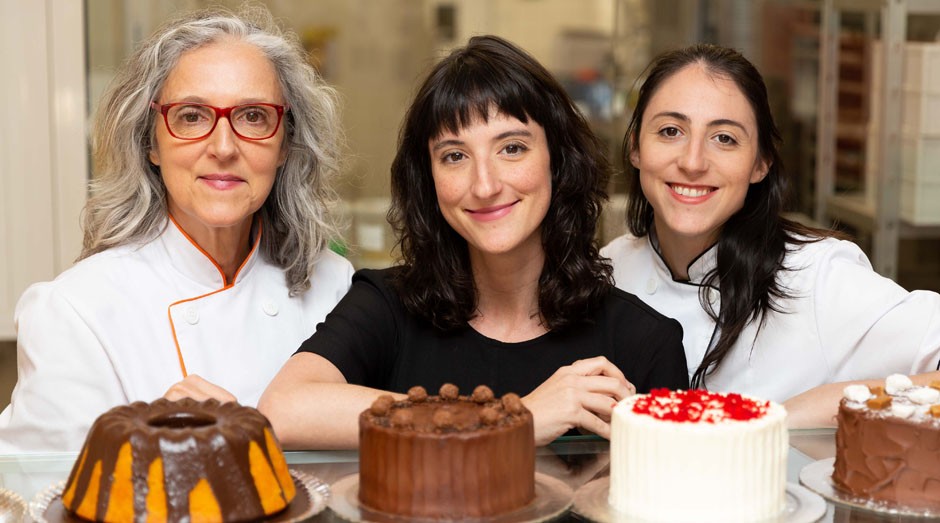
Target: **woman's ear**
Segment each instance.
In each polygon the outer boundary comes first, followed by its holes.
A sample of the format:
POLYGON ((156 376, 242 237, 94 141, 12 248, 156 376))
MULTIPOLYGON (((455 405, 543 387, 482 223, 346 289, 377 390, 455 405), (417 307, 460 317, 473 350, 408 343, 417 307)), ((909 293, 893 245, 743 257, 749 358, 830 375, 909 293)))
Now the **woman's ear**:
POLYGON ((766 159, 760 158, 755 166, 750 178, 750 183, 759 183, 765 178, 769 171, 770 164, 766 159))
POLYGON ((151 163, 156 166, 160 166, 160 159, 159 154, 156 147, 151 147, 148 153, 148 157, 151 163))
POLYGON ((637 145, 631 138, 631 142, 629 156, 630 163, 638 170, 640 169, 639 165, 640 161, 639 151, 637 145))

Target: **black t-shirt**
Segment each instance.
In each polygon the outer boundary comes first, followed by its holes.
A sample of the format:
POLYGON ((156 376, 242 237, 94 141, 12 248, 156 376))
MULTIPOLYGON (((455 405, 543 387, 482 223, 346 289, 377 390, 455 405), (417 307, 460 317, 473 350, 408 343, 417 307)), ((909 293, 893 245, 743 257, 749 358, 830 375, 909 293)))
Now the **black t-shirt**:
POLYGON ((660 314, 631 294, 613 287, 603 306, 597 310, 591 322, 548 333, 524 342, 506 343, 485 337, 469 326, 454 332, 442 332, 423 319, 410 314, 388 281, 393 269, 362 270, 355 272, 350 290, 298 351, 319 354, 334 364, 349 383, 396 392, 406 392, 412 386, 421 385, 434 395, 443 383, 455 383, 463 394, 468 394, 478 385, 487 384, 497 396, 510 392, 524 396, 540 385, 558 369, 580 359, 603 355, 618 367, 640 393, 656 387, 688 388, 688 377, 680 323, 660 314))

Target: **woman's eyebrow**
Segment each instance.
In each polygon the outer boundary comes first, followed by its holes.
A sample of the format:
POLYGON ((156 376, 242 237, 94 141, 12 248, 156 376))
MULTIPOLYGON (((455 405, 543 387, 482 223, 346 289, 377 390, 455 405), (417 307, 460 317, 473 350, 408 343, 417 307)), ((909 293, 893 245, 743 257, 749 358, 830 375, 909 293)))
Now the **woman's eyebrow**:
MULTIPOLYGON (((749 134, 745 126, 741 123, 732 119, 716 119, 711 121, 706 125, 709 127, 724 126, 733 126, 742 130, 745 134, 749 135, 749 134)), ((685 122, 689 122, 690 118, 686 115, 682 113, 673 111, 663 111, 652 116, 651 119, 661 118, 663 117, 676 119, 685 122)))
MULTIPOLYGON (((529 131, 525 129, 520 129, 518 130, 512 130, 506 131, 494 137, 493 141, 497 141, 516 136, 521 137, 528 137, 530 138, 534 135, 529 131)), ((450 146, 457 146, 462 145, 466 142, 455 138, 435 142, 432 147, 432 152, 450 146)))

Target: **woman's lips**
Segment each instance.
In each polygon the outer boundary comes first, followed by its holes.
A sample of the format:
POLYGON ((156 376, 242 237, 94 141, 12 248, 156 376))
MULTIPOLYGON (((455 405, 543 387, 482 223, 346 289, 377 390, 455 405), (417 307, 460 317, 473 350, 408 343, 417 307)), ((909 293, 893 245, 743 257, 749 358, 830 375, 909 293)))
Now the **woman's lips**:
POLYGON ((231 189, 245 182, 244 179, 234 175, 226 174, 211 174, 209 175, 205 175, 200 178, 203 182, 212 187, 219 190, 226 190, 231 189))
POLYGON ((465 211, 475 220, 485 222, 496 220, 510 213, 512 208, 518 201, 507 204, 475 209, 465 211))
POLYGON ((699 200, 707 197, 717 190, 717 188, 711 186, 687 185, 672 183, 666 184, 669 186, 673 194, 684 200, 699 200))

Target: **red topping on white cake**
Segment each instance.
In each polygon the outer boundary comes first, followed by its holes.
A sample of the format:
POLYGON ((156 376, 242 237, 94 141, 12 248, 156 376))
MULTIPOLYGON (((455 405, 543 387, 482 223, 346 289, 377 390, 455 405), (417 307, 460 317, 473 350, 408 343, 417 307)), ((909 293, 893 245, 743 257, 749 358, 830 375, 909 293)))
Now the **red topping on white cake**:
POLYGON ((651 390, 648 395, 638 398, 633 405, 632 412, 639 414, 644 414, 660 420, 680 422, 698 422, 715 423, 730 420, 745 421, 763 417, 770 407, 770 402, 751 399, 736 393, 717 393, 704 390, 683 390, 675 391, 662 388, 651 390))

